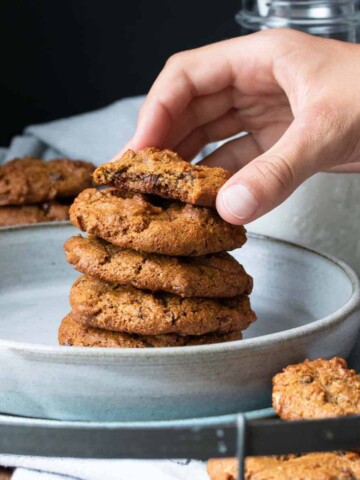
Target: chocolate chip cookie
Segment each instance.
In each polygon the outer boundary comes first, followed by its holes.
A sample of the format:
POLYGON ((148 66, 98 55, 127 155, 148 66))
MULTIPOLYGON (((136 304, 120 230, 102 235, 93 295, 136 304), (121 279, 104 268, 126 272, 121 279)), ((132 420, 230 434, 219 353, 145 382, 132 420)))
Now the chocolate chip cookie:
POLYGON ((117 246, 150 253, 156 253, 173 256, 195 256, 229 250, 242 246, 246 241, 246 232, 243 226, 231 225, 220 218, 215 210, 177 202, 170 202, 159 198, 112 189, 98 191, 94 189, 86 189, 76 198, 70 210, 70 220, 74 225, 91 234, 102 238, 117 246))
POLYGON ((46 202, 51 200, 72 197, 74 197, 84 189, 92 186, 92 173, 95 168, 91 163, 66 159, 57 159, 46 162, 42 160, 30 157, 21 159, 15 159, 7 163, 0 165, 0 205, 21 205, 46 202))
POLYGON ((44 222, 55 221, 64 221, 69 219, 69 205, 63 204, 56 202, 45 203, 36 205, 12 206, 8 206, 0 207, 0 227, 22 225, 44 222))
POLYGON ((70 313, 61 323, 59 331, 59 344, 69 346, 96 347, 131 348, 175 347, 200 345, 218 343, 241 340, 242 336, 240 331, 231 332, 222 335, 212 334, 208 334, 200 336, 184 336, 173 334, 147 336, 117 332, 86 326, 74 321, 70 313))
MULTIPOLYGON (((351 452, 335 452, 333 453, 313 453, 296 456, 297 455, 290 455, 279 457, 251 457, 246 459, 245 464, 245 480, 353 480, 360 479, 360 457, 359 453, 351 452)), ((224 459, 213 459, 208 462, 207 468, 210 480, 237 480, 237 461, 234 457, 224 459)))
POLYGON ((110 330, 142 335, 157 335, 173 333, 180 335, 201 335, 209 333, 223 334, 246 329, 256 318, 250 306, 249 298, 242 295, 229 299, 182 298, 178 296, 161 292, 151 293, 133 288, 110 284, 88 276, 82 276, 75 281, 70 293, 70 302, 73 309, 72 314, 74 320, 85 325, 110 330))
POLYGON ((329 360, 321 358, 313 361, 307 360, 301 363, 289 366, 273 378, 273 392, 272 396, 273 406, 278 415, 283 419, 288 420, 320 418, 356 414, 360 414, 360 377, 354 370, 348 369, 346 361, 338 357, 329 360))
POLYGON ((96 183, 131 191, 158 195, 165 198, 172 199, 201 206, 214 207, 217 193, 223 184, 230 178, 231 174, 224 169, 191 164, 185 161, 176 153, 170 150, 161 150, 154 148, 144 148, 136 153, 131 150, 126 151, 124 155, 117 161, 105 164, 97 168, 94 173, 94 179, 96 183))
POLYGON ((121 285, 130 285, 136 288, 154 291, 162 291, 176 294, 183 297, 232 297, 242 294, 250 294, 252 287, 252 279, 232 256, 226 253, 222 253, 196 257, 171 257, 163 255, 143 253, 117 247, 99 238, 90 236, 86 238, 77 236, 68 239, 64 246, 68 262, 73 265, 80 272, 103 280, 121 285))

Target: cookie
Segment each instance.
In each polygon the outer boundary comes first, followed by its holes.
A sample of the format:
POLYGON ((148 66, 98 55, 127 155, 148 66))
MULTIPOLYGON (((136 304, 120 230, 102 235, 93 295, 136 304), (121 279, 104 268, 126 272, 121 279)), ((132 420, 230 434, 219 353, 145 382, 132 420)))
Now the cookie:
POLYGON ((98 191, 94 189, 86 189, 76 198, 70 210, 70 218, 72 223, 84 231, 104 239, 117 246, 150 253, 156 253, 173 256, 195 256, 229 250, 242 246, 246 240, 246 232, 243 226, 232 225, 222 220, 215 210, 176 202, 170 202, 159 198, 112 189, 98 191))
POLYGON ((329 360, 321 358, 313 361, 306 360, 302 363, 288 366, 273 378, 273 389, 272 400, 275 411, 283 420, 309 419, 340 416, 341 415, 360 414, 360 377, 354 370, 348 369, 346 361, 338 357, 329 360))
POLYGON ((75 281, 70 293, 70 302, 73 309, 72 315, 74 320, 85 325, 115 331, 144 335, 156 335, 174 333, 181 335, 202 335, 208 333, 224 334, 233 331, 244 330, 256 319, 255 314, 251 309, 248 297, 242 295, 229 299, 182 298, 178 296, 162 292, 150 293, 130 287, 125 287, 107 283, 89 276, 82 276, 75 281))
MULTIPOLYGON (((332 452, 330 453, 313 453, 296 456, 297 455, 290 455, 279 457, 250 457, 245 460, 245 480, 353 480, 360 479, 360 454, 353 452, 332 452)), ((227 458, 223 459, 213 459, 208 462, 207 470, 211 480, 237 480, 237 460, 234 458, 227 458)))
POLYGON ((90 236, 86 238, 76 236, 67 240, 64 246, 68 262, 74 266, 80 272, 103 280, 121 285, 130 285, 136 288, 154 291, 163 291, 176 294, 185 297, 232 297, 242 294, 250 294, 252 287, 252 279, 243 268, 231 255, 224 253, 195 257, 171 257, 162 255, 142 253, 132 250, 119 248, 101 239, 90 236))
POLYGON ((231 174, 222 168, 194 165, 185 161, 176 153, 170 150, 161 150, 154 148, 144 148, 136 153, 131 150, 126 151, 124 155, 117 161, 105 164, 97 168, 94 173, 94 179, 96 183, 131 191, 158 195, 164 198, 172 199, 201 206, 214 207, 218 191, 226 181, 230 178, 231 174))
POLYGON ((0 205, 20 205, 47 202, 54 199, 74 197, 84 189, 92 186, 92 173, 95 167, 90 163, 82 161, 74 161, 67 159, 57 159, 46 162, 42 160, 30 157, 21 159, 15 159, 0 166, 0 205))
POLYGON ((146 336, 129 334, 122 332, 115 332, 87 326, 79 324, 73 320, 70 313, 61 323, 59 331, 59 344, 69 346, 96 347, 131 348, 173 347, 201 345, 241 340, 242 336, 241 331, 232 332, 222 335, 210 334, 199 336, 182 336, 174 334, 169 334, 154 336, 146 336))
POLYGON ((207 464, 207 472, 211 480, 238 480, 238 460, 235 458, 215 458, 209 460, 207 464))
POLYGON ((54 159, 46 163, 51 173, 51 179, 55 182, 57 191, 56 198, 65 198, 74 197, 80 193, 83 190, 92 186, 93 185, 92 176, 95 167, 92 163, 79 160, 61 159, 54 159))
POLYGON ((42 204, 23 206, 8 206, 0 207, 0 227, 22 225, 44 222, 55 221, 64 221, 69 219, 69 205, 61 204, 57 202, 50 202, 42 204))

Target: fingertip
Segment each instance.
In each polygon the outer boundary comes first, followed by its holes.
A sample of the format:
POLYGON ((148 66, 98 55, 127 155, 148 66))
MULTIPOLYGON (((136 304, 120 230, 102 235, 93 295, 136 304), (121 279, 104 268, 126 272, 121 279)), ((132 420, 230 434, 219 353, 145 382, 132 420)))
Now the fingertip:
POLYGON ((216 207, 221 217, 228 222, 235 225, 242 225, 247 223, 253 219, 259 207, 258 202, 253 194, 246 185, 239 183, 234 183, 228 186, 226 185, 219 191, 216 202, 216 207))
POLYGON ((225 221, 234 225, 241 225, 245 222, 241 219, 240 219, 233 215, 233 214, 226 204, 224 202, 223 196, 221 192, 219 192, 217 196, 216 203, 216 208, 219 214, 225 221))

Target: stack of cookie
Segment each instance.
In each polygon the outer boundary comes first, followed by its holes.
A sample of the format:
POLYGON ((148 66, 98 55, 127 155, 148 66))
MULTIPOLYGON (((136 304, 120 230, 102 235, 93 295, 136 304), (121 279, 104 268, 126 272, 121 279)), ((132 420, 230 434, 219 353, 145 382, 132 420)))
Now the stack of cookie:
POLYGON ((63 321, 59 331, 59 343, 65 345, 115 347, 158 347, 196 345, 241 339, 243 330, 257 318, 251 309, 248 295, 252 289, 252 279, 238 262, 225 251, 243 246, 246 240, 245 229, 241 226, 230 225, 221 219, 214 208, 217 192, 230 176, 224 169, 190 165, 173 152, 148 148, 136 153, 129 151, 117 162, 103 165, 95 171, 94 178, 97 183, 109 187, 103 190, 87 189, 77 197, 70 210, 70 221, 90 235, 85 238, 79 236, 69 239, 65 245, 67 260, 84 275, 76 280, 69 295, 72 311, 63 321))
POLYGON ((69 216, 69 207, 75 196, 92 185, 92 174, 95 168, 93 164, 82 161, 74 161, 67 159, 57 159, 46 162, 40 159, 29 158, 15 159, 0 166, 0 227, 28 224, 42 222, 68 220, 69 216))

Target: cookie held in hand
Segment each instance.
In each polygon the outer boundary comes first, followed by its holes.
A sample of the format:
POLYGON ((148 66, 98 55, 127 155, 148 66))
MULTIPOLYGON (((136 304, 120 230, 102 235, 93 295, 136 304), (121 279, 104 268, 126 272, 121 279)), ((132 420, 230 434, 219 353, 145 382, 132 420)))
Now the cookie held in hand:
POLYGON ((157 195, 166 198, 201 206, 214 207, 218 191, 231 175, 228 171, 221 168, 190 164, 182 159, 178 154, 170 150, 161 150, 154 148, 143 148, 136 153, 131 150, 126 151, 119 160, 105 164, 97 168, 94 173, 94 179, 96 183, 130 191, 157 195))

